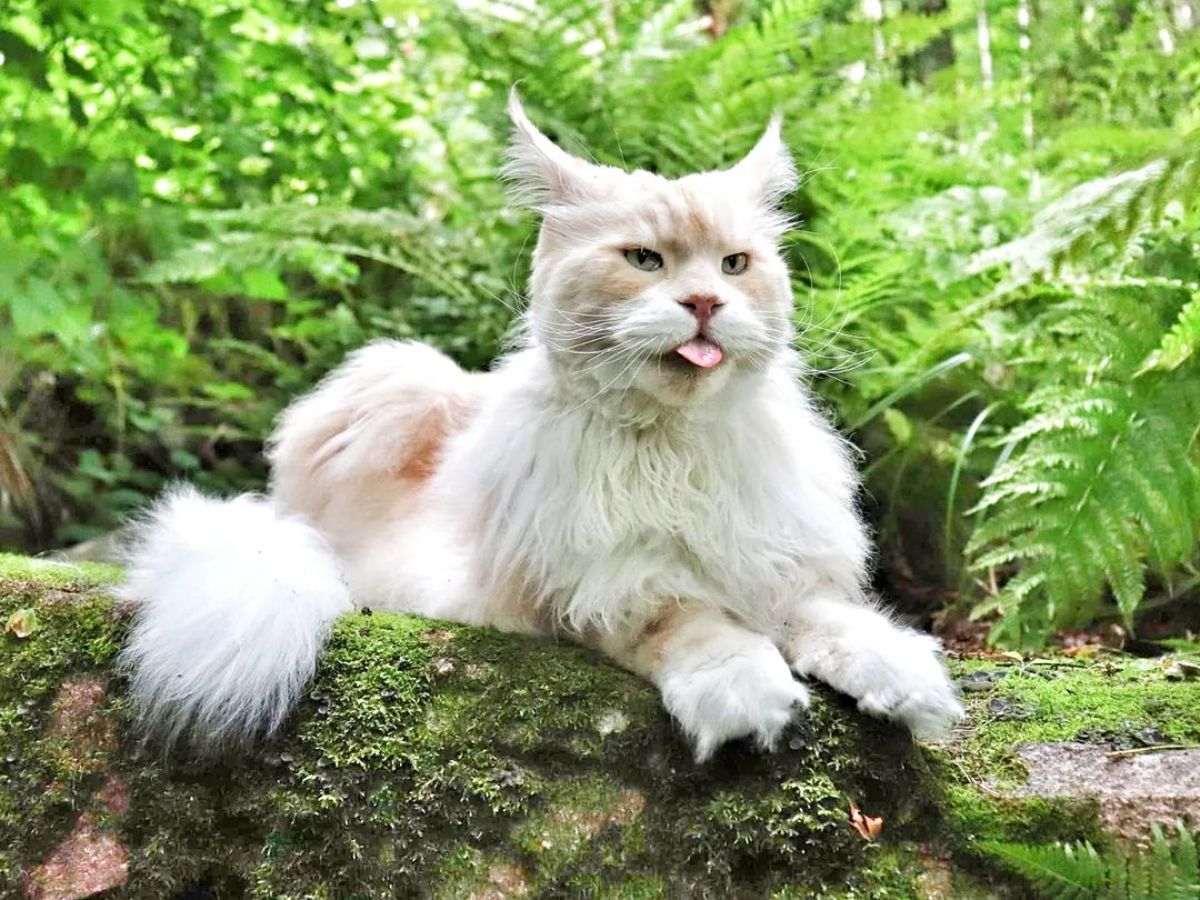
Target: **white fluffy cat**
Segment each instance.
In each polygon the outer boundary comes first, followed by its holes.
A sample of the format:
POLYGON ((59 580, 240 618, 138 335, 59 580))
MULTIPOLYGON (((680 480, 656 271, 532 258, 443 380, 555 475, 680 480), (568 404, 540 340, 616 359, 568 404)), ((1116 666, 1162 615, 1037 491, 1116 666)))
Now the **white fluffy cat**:
POLYGON ((855 507, 856 482, 847 451, 798 382, 799 363, 792 351, 792 292, 777 242, 786 225, 775 204, 796 185, 795 171, 774 120, 751 152, 733 168, 672 179, 591 164, 563 152, 529 123, 514 94, 509 106, 515 130, 507 173, 543 219, 533 263, 525 345, 489 374, 469 374, 426 345, 386 341, 368 345, 284 413, 270 442, 272 494, 222 501, 180 489, 162 500, 143 526, 124 590, 137 606, 126 657, 134 699, 150 726, 212 746, 275 731, 306 684, 333 618, 358 606, 411 612, 512 631, 563 635, 596 648, 653 682, 703 761, 724 741, 748 735, 768 749, 809 699, 802 678, 817 678, 855 698, 863 711, 901 721, 919 736, 940 736, 962 713, 932 638, 895 624, 863 595, 869 544, 855 507))

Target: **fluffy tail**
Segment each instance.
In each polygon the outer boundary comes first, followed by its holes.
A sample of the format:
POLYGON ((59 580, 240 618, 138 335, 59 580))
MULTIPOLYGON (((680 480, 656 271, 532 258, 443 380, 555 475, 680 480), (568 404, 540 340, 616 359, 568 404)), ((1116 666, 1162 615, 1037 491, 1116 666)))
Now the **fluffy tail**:
POLYGON ((145 725, 171 741, 185 736, 207 749, 273 733, 282 723, 315 670, 316 659, 334 619, 352 606, 336 560, 320 534, 303 520, 283 511, 270 499, 246 494, 228 501, 208 498, 187 487, 167 493, 139 528, 122 594, 134 604, 134 626, 121 660, 130 675, 132 698, 145 725))

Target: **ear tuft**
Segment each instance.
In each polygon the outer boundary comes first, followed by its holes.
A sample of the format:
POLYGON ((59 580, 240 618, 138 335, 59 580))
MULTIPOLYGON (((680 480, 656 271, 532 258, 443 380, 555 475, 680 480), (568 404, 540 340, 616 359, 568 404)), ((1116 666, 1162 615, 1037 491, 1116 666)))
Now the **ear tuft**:
POLYGON ((759 193, 764 203, 774 205, 797 188, 799 180, 795 164, 782 139, 782 117, 777 112, 771 119, 763 134, 749 153, 729 171, 743 181, 754 191, 759 193))
POLYGON ((534 126, 524 111, 515 86, 509 91, 508 112, 515 128, 508 149, 508 160, 501 173, 513 184, 515 194, 519 201, 530 207, 537 208, 567 204, 595 193, 603 175, 603 169, 569 154, 556 145, 534 126))

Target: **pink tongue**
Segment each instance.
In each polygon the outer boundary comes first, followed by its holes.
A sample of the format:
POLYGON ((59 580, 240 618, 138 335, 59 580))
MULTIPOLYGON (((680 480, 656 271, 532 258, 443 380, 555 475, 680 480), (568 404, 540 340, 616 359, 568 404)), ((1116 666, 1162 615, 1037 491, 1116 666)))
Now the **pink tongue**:
POLYGON ((723 357, 723 353, 720 347, 705 338, 697 337, 675 349, 677 353, 695 365, 705 369, 712 369, 720 363, 723 357))

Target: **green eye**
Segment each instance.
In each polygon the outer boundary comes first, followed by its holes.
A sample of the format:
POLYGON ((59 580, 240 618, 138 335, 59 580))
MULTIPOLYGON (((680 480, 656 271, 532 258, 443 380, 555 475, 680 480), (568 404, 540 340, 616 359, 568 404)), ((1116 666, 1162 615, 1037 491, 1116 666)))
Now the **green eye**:
POLYGON ((637 269, 644 271, 655 271, 663 267, 663 258, 658 252, 642 247, 623 250, 623 254, 626 260, 637 269))
POLYGON ((747 254, 743 252, 729 255, 722 259, 722 273, 729 275, 738 275, 742 273, 747 269, 749 260, 747 254))

